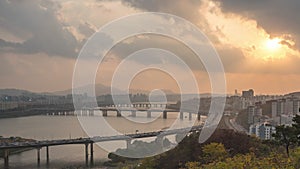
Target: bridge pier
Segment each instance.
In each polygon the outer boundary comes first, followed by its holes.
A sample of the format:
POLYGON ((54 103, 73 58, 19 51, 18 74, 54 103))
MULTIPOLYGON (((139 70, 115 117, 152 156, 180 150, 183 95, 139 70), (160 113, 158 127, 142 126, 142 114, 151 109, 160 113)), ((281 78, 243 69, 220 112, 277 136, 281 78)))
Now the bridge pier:
POLYGON ((85 158, 86 166, 88 166, 88 143, 85 143, 85 158))
POLYGON ((131 139, 127 139, 126 142, 127 149, 130 149, 132 146, 131 141, 133 140, 131 139))
POLYGON ((167 111, 163 111, 163 119, 167 119, 167 111))
POLYGON ((93 166, 94 164, 94 152, 93 147, 93 143, 94 142, 90 143, 90 151, 91 155, 90 159, 91 157, 90 162, 90 166, 93 166))
POLYGON ((147 118, 151 118, 151 111, 149 109, 147 112, 147 118))
POLYGON ((89 110, 89 116, 94 116, 94 110, 89 110))
POLYGON ((163 144, 164 136, 158 135, 156 139, 157 140, 155 140, 158 145, 159 146, 163 149, 164 144, 163 146, 163 144))
POLYGON ((119 110, 117 110, 117 117, 121 117, 121 111, 119 110))
POLYGON ((46 146, 46 164, 48 167, 49 163, 49 146, 46 146))
POLYGON ((37 162, 38 168, 40 165, 40 149, 42 148, 38 147, 37 150, 37 162))
POLYGON ((5 150, 4 151, 4 168, 7 169, 9 168, 9 150, 7 149, 5 150))
POLYGON ((183 112, 180 112, 180 119, 183 120, 183 112))
POLYGON ((131 116, 134 117, 136 117, 136 111, 134 110, 131 111, 131 116))
POLYGON ((193 113, 189 112, 189 119, 191 122, 192 118, 192 114, 193 113))
POLYGON ((103 117, 107 117, 107 110, 102 110, 102 113, 103 117))

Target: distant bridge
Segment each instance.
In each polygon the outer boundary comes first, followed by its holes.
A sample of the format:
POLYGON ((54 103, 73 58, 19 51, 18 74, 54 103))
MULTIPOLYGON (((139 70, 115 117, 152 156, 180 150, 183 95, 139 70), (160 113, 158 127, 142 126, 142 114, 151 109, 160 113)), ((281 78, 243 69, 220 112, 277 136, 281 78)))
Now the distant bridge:
POLYGON ((195 126, 191 128, 187 128, 168 130, 163 130, 151 132, 122 135, 110 136, 99 136, 87 138, 66 139, 56 140, 49 140, 30 142, 17 142, 2 144, 0 144, 0 150, 4 150, 4 167, 8 169, 9 163, 9 150, 11 149, 22 148, 33 148, 37 149, 37 163, 39 167, 40 165, 40 150, 44 147, 46 147, 46 162, 48 166, 49 164, 49 147, 52 146, 66 145, 75 144, 81 144, 85 145, 85 156, 86 166, 90 165, 89 164, 89 154, 88 147, 90 144, 90 164, 92 167, 94 162, 93 147, 93 143, 112 141, 122 140, 126 141, 128 148, 131 144, 131 141, 134 139, 152 137, 157 137, 155 136, 163 137, 168 135, 172 135, 180 133, 192 132, 199 131, 203 128, 202 124, 201 126, 195 126))
POLYGON ((196 111, 191 109, 186 106, 184 106, 188 108, 181 108, 177 105, 168 103, 169 104, 158 103, 138 102, 140 103, 126 104, 115 104, 103 107, 96 107, 92 108, 84 107, 79 110, 74 111, 62 112, 58 112, 46 113, 49 115, 68 115, 89 116, 94 116, 97 110, 102 112, 102 116, 106 117, 107 115, 108 117, 108 112, 116 112, 116 117, 120 117, 122 116, 122 112, 131 112, 131 117, 135 117, 137 116, 137 112, 146 112, 147 114, 147 118, 151 118, 152 116, 152 112, 162 112, 163 114, 163 118, 167 120, 167 115, 169 112, 173 112, 180 113, 180 118, 182 121, 184 117, 184 113, 188 113, 188 119, 192 121, 192 114, 197 114, 197 118, 200 122, 201 118, 201 115, 205 114, 204 111, 196 111))
POLYGON ((192 121, 192 114, 197 114, 197 118, 199 121, 201 115, 207 114, 207 110, 201 110, 197 111, 193 110, 192 111, 193 105, 180 107, 174 102, 163 103, 155 102, 157 103, 141 102, 137 102, 130 104, 112 104, 100 107, 86 107, 78 108, 76 111, 73 106, 61 107, 55 107, 55 105, 52 107, 31 107, 22 109, 10 110, 6 112, 0 112, 0 118, 13 117, 27 116, 36 115, 53 115, 76 116, 92 116, 96 115, 94 111, 100 111, 102 114, 102 116, 108 116, 108 112, 116 112, 116 117, 121 117, 123 112, 131 112, 131 117, 136 117, 138 112, 140 114, 144 112, 147 113, 147 117, 151 119, 152 112, 159 112, 163 113, 163 118, 166 119, 169 112, 173 112, 180 113, 180 119, 184 119, 184 113, 188 113, 188 119, 192 121))

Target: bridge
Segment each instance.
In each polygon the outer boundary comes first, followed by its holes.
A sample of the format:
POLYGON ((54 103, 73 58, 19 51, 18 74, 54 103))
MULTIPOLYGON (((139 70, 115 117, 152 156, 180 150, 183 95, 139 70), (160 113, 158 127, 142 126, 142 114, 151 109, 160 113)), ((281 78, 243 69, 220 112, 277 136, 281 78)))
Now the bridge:
POLYGON ((194 126, 191 128, 187 128, 168 130, 163 130, 151 132, 122 135, 110 136, 99 136, 84 138, 69 139, 53 140, 48 140, 29 142, 16 142, 10 143, 0 144, 0 150, 4 150, 4 168, 8 168, 9 164, 9 150, 19 148, 33 148, 37 150, 37 165, 40 166, 40 151, 42 148, 46 148, 46 164, 48 167, 50 158, 49 153, 49 147, 54 146, 77 144, 85 145, 85 158, 86 166, 93 166, 94 162, 93 145, 94 143, 112 141, 119 141, 124 140, 127 144, 127 148, 129 148, 133 139, 145 138, 150 137, 164 137, 164 136, 190 132, 200 131, 203 126, 202 125, 198 126, 194 126), (89 161, 89 145, 90 147, 90 164, 89 161))
POLYGON ((201 114, 205 114, 204 111, 196 111, 188 108, 184 108, 180 109, 176 104, 172 104, 168 103, 167 104, 161 103, 137 102, 139 103, 127 104, 118 104, 108 105, 104 107, 93 107, 95 108, 84 107, 79 110, 73 111, 63 112, 59 112, 47 113, 47 115, 68 115, 89 116, 93 116, 95 115, 95 111, 100 111, 102 112, 102 116, 106 117, 108 116, 108 112, 115 112, 115 113, 117 117, 121 117, 122 116, 122 112, 131 112, 131 117, 136 117, 138 111, 139 113, 146 112, 147 114, 147 118, 151 118, 152 116, 152 112, 162 112, 163 114, 163 119, 167 119, 168 115, 167 114, 171 112, 175 112, 180 114, 180 118, 182 121, 184 117, 184 113, 188 113, 188 119, 192 121, 192 114, 197 114, 197 118, 199 122, 201 119, 201 114))

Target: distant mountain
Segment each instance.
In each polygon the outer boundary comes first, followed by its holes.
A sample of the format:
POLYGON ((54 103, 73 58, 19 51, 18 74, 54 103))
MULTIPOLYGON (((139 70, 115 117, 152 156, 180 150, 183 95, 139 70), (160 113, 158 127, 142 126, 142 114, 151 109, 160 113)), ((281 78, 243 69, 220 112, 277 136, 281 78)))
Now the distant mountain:
POLYGON ((290 93, 283 96, 287 97, 296 97, 300 98, 300 92, 294 92, 292 93, 290 93))
POLYGON ((33 95, 37 93, 35 93, 30 91, 18 89, 0 89, 0 95, 14 96, 29 95, 33 95))
MULTIPOLYGON (((92 95, 92 90, 94 87, 97 96, 101 95, 110 94, 111 92, 111 87, 106 86, 101 84, 97 84, 94 86, 92 85, 88 85, 76 88, 75 91, 81 93, 81 91, 87 91, 85 92, 89 95, 92 95)), ((72 94, 72 90, 74 89, 68 89, 66 90, 53 92, 52 94, 57 95, 65 95, 72 94)), ((122 93, 122 91, 117 89, 113 89, 118 93, 122 93)))
MULTIPOLYGON (((96 84, 95 87, 95 91, 97 96, 109 94, 111 94, 111 87, 103 85, 104 84, 96 84)), ((88 95, 91 95, 92 93, 93 85, 88 85, 80 87, 79 87, 74 90, 80 93, 82 93, 79 91, 85 91, 86 89, 88 95)), ((66 90, 53 92, 52 94, 57 95, 65 95, 72 94, 72 89, 68 89, 66 90)), ((134 94, 141 93, 146 94, 150 93, 150 91, 139 89, 130 89, 129 93, 134 94)), ((122 94, 127 93, 123 90, 121 90, 119 89, 113 88, 117 95, 118 94, 122 94)), ((174 94, 171 90, 161 89, 167 94, 174 94)))
MULTIPOLYGON (((146 94, 148 94, 152 91, 137 89, 130 89, 130 93, 133 94, 141 93, 146 94)), ((171 90, 165 89, 161 89, 165 94, 169 95, 176 94, 171 90)))
MULTIPOLYGON (((72 94, 72 89, 63 90, 61 91, 51 92, 47 92, 39 93, 26 90, 18 89, 0 89, 0 95, 16 96, 27 95, 27 96, 32 95, 57 95, 62 96, 72 94)), ((97 84, 96 83, 95 88, 96 94, 98 96, 102 95, 111 94, 111 87, 103 85, 104 84, 97 84)), ((91 95, 93 87, 94 87, 93 85, 87 85, 75 89, 75 91, 86 91, 83 89, 87 89, 87 90, 86 94, 91 95)), ((149 94, 151 91, 140 89, 130 89, 129 93, 134 94, 140 93, 145 94, 149 94)), ((181 96, 179 94, 167 89, 160 89, 167 95, 181 96)), ((126 91, 122 90, 114 88, 114 91, 118 94, 124 94, 125 92, 126 91)), ((201 92, 200 97, 205 98, 205 97, 209 97, 212 95, 209 93, 202 93, 201 92)), ((197 94, 183 94, 186 96, 192 98, 192 97, 196 97, 197 94)), ((300 92, 295 92, 287 95, 295 95, 300 97, 300 92)), ((215 96, 221 96, 217 94, 216 94, 212 94, 215 96)))

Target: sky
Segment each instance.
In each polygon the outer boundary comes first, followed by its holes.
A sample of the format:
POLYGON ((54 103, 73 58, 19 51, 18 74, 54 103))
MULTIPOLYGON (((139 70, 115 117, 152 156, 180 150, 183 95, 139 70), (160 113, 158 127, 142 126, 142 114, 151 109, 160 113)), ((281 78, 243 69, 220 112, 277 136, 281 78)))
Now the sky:
MULTIPOLYGON (((132 14, 144 12, 160 12, 172 14, 183 18, 197 26, 209 39, 217 51, 224 67, 228 93, 233 93, 235 89, 239 91, 253 88, 257 94, 282 94, 296 91, 300 91, 300 57, 299 53, 300 45, 300 21, 298 17, 300 13, 300 0, 266 0, 262 1, 258 0, 249 1, 245 0, 163 0, 87 0, 83 1, 71 0, 0 0, 0 88, 14 88, 30 90, 36 92, 51 92, 71 88, 75 62, 83 46, 92 35, 103 26, 116 19, 132 14)), ((187 63, 196 78, 201 93, 210 92, 211 86, 207 73, 202 65, 196 61, 193 53, 187 48, 176 40, 155 35, 131 37, 117 44, 108 54, 98 70, 96 82, 109 86, 115 70, 125 57, 140 49, 149 48, 160 48, 171 51, 187 63)), ((131 81, 131 88, 151 90, 158 88, 171 90, 175 92, 180 91, 175 79, 166 73, 151 69, 140 73, 131 81)), ((186 79, 185 73, 180 68, 174 67, 174 72, 182 80, 186 79)), ((141 61, 137 60, 129 63, 129 68, 140 65, 141 61)), ((86 64, 87 69, 91 61, 87 60, 86 64)))

